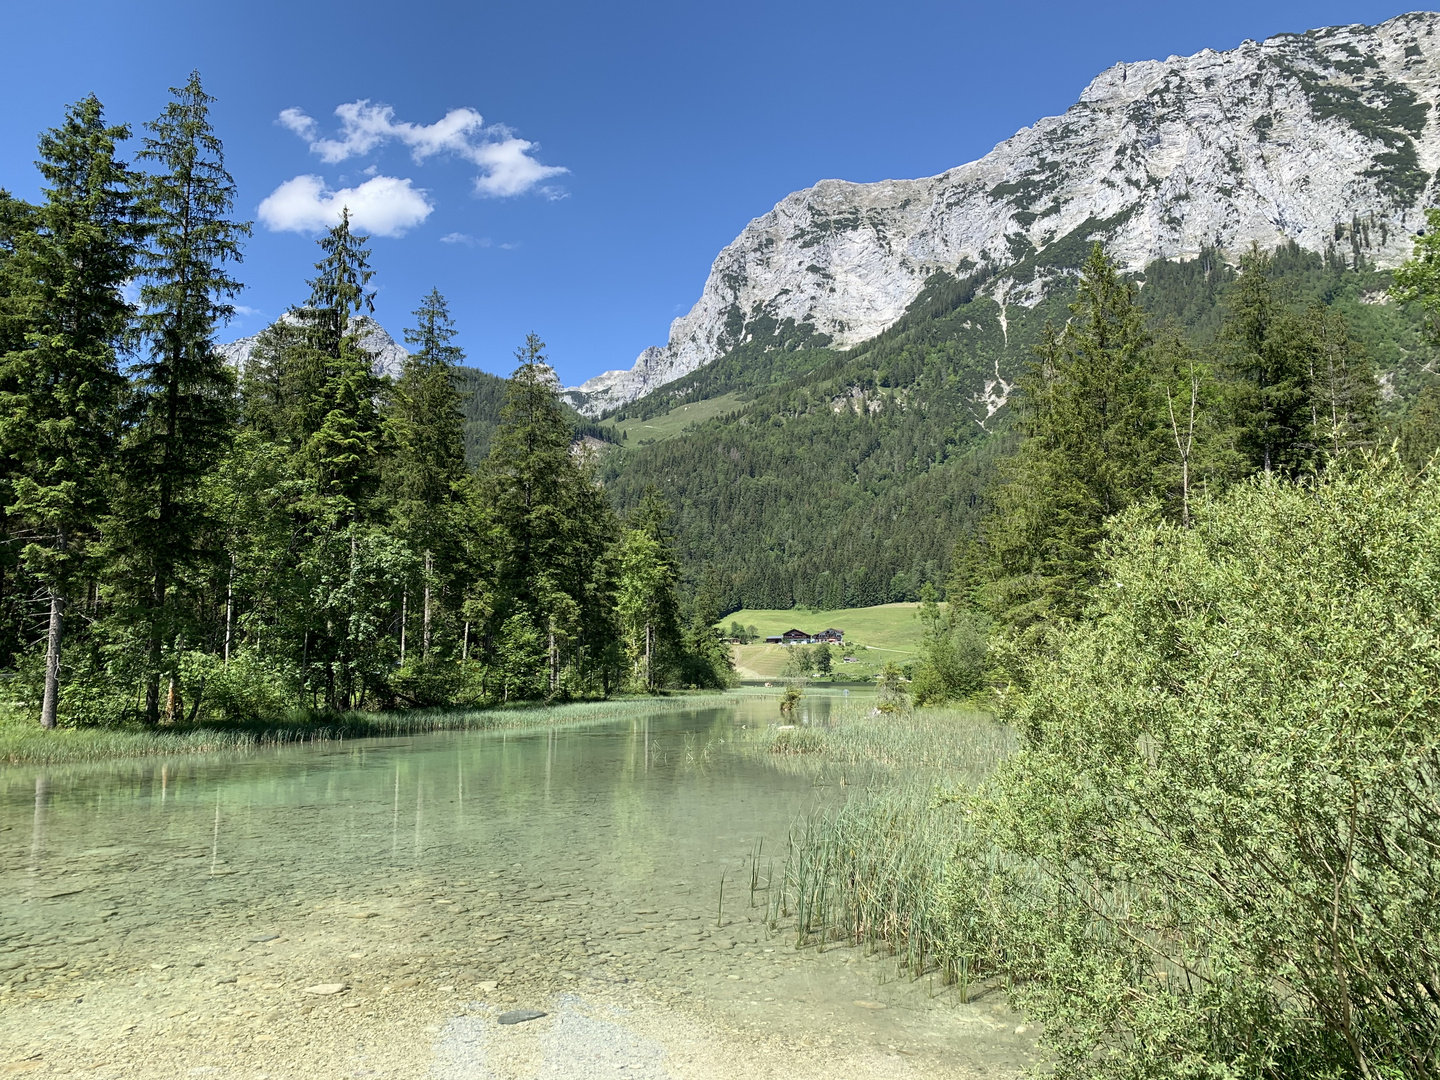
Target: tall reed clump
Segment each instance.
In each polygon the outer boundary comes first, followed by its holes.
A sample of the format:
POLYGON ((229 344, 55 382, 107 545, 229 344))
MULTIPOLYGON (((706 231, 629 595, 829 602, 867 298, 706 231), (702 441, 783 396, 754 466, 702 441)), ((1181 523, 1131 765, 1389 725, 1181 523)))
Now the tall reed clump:
POLYGON ((793 931, 797 947, 841 943, 893 957, 901 971, 914 978, 933 971, 967 997, 971 981, 998 973, 1003 956, 998 883, 1014 878, 1014 871, 994 866, 974 837, 968 814, 968 790, 1003 761, 1014 743, 1010 732, 977 712, 952 709, 872 716, 854 708, 840 714, 829 727, 760 734, 751 738, 784 771, 809 773, 818 783, 842 785, 855 793, 840 804, 811 814, 792 829, 781 871, 767 884, 767 921, 774 932, 793 931))

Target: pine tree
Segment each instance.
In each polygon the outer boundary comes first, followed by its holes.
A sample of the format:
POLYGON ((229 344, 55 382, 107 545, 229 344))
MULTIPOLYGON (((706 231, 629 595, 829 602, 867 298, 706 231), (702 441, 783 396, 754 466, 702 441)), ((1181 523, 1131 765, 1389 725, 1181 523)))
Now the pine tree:
POLYGON ((1150 339, 1132 286, 1123 280, 1097 243, 1083 269, 1070 321, 1062 331, 1049 330, 1023 383, 1021 428, 1025 437, 1020 450, 1004 471, 984 537, 990 560, 987 605, 999 620, 1021 629, 1057 617, 1075 617, 1083 606, 1107 517, 1156 491, 1155 471, 1163 440, 1146 355, 1150 339))
POLYGON ((134 370, 131 421, 122 450, 123 471, 108 539, 112 581, 119 596, 118 614, 144 640, 147 653, 145 716, 152 724, 159 719, 161 673, 168 670, 173 685, 175 657, 162 658, 162 649, 172 644, 180 628, 171 589, 184 585, 185 575, 218 557, 205 547, 212 525, 200 491, 201 481, 223 457, 234 427, 234 378, 215 348, 214 331, 234 315, 230 301, 241 288, 225 267, 241 259, 240 244, 250 226, 229 220, 236 187, 225 168, 222 145, 209 123, 210 96, 204 92, 197 71, 183 87, 172 89, 173 100, 158 119, 146 125, 149 133, 139 158, 160 168, 141 182, 147 244, 139 259, 143 275, 140 326, 149 354, 134 370))
POLYGON ((53 728, 57 720, 66 602, 83 576, 91 543, 104 510, 117 437, 117 410, 122 383, 115 351, 132 316, 122 288, 134 275, 137 252, 132 175, 116 154, 116 143, 129 137, 129 128, 105 124, 101 102, 92 95, 69 108, 64 123, 41 136, 39 148, 44 200, 34 213, 35 230, 17 235, 13 263, 16 298, 28 327, 25 346, 6 355, 0 416, 5 444, 22 452, 10 512, 23 519, 27 535, 22 560, 48 594, 49 610, 41 725, 53 728))
POLYGON ((1323 453, 1336 457, 1347 451, 1366 448, 1374 444, 1379 391, 1372 364, 1363 347, 1354 339, 1342 314, 1331 309, 1317 307, 1310 314, 1313 347, 1310 378, 1311 439, 1323 453))
POLYGON ((501 422, 493 438, 486 470, 491 507, 504 534, 500 589, 534 611, 539 583, 563 561, 568 491, 576 482, 575 465, 571 452, 573 429, 557 397, 558 384, 544 354, 544 343, 532 333, 515 356, 520 363, 511 376, 501 422))
POLYGON ((302 455, 316 486, 317 510, 331 521, 359 521, 368 509, 378 481, 378 458, 381 452, 380 414, 376 406, 381 384, 372 371, 373 358, 360 342, 364 323, 359 317, 374 311, 374 292, 367 287, 374 274, 369 265, 368 237, 352 233, 347 208, 340 221, 319 240, 324 256, 316 265, 309 302, 291 313, 302 328, 304 345, 293 371, 302 455))
POLYGON ((392 452, 387 485, 394 519, 401 535, 423 559, 421 619, 421 654, 428 659, 433 639, 437 585, 457 572, 459 534, 455 518, 462 494, 459 486, 464 478, 464 416, 456 383, 457 368, 464 360, 464 351, 451 343, 456 333, 444 297, 434 288, 414 313, 417 325, 404 331, 406 343, 413 347, 395 387, 385 425, 392 452))
POLYGON ((573 427, 558 397, 558 383, 544 356, 544 344, 532 333, 517 354, 519 364, 508 383, 506 404, 479 482, 491 552, 485 558, 492 576, 487 639, 492 656, 498 651, 500 631, 515 641, 533 641, 537 633, 545 642, 545 672, 534 680, 521 679, 508 659, 505 678, 516 687, 543 683, 549 696, 563 691, 562 678, 568 670, 580 683, 604 672, 613 636, 613 608, 605 559, 615 531, 613 514, 595 478, 589 455, 572 453, 573 427))
POLYGON ((1232 389, 1232 415, 1239 448, 1251 470, 1293 477, 1315 465, 1315 446, 1312 438, 1311 385, 1314 345, 1304 321, 1285 308, 1271 280, 1271 257, 1254 246, 1242 259, 1240 277, 1231 292, 1221 337, 1226 349, 1232 389))
MULTIPOLYGON (((14 257, 21 235, 33 232, 36 226, 34 207, 0 188, 0 379, 0 400, 7 400, 22 389, 23 365, 6 365, 3 358, 25 348, 29 322, 25 315, 25 290, 16 277, 18 270, 14 257)), ((21 593, 23 572, 13 534, 14 524, 8 510, 14 500, 13 487, 25 447, 0 445, 0 666, 11 667, 16 654, 24 645, 25 604, 21 593)))

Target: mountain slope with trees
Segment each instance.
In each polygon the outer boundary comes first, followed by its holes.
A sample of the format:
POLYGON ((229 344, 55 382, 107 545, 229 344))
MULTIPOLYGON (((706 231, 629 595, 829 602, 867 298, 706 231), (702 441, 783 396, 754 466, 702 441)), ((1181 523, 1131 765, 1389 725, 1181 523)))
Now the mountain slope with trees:
MULTIPOLYGON (((1039 349, 1053 349, 1090 248, 1073 250, 1060 265, 1021 264, 1006 272, 1044 279, 1044 297, 1031 307, 997 302, 993 274, 980 268, 963 278, 938 274, 894 328, 846 352, 817 348, 781 327, 611 415, 611 419, 667 415, 676 407, 730 394, 737 403, 727 412, 659 441, 626 440, 603 462, 607 485, 622 512, 654 485, 674 507, 682 573, 693 582, 707 572, 724 610, 802 606, 830 608, 919 599, 926 583, 943 592, 957 541, 972 535, 990 505, 999 465, 1015 451, 1014 408, 1039 349)), ((1320 333, 1352 340, 1375 379, 1377 422, 1387 438, 1399 437, 1413 402, 1432 399, 1431 353, 1417 308, 1388 300, 1391 272, 1374 269, 1362 253, 1332 245, 1319 255, 1289 243, 1268 254, 1266 276, 1276 319, 1306 322, 1317 309, 1329 313, 1320 333)), ((1233 345, 1221 332, 1246 254, 1207 250, 1193 260, 1153 263, 1134 279, 1142 336, 1166 342, 1170 392, 1183 414, 1189 395, 1182 369, 1221 374, 1233 345)), ((1164 431, 1160 456, 1174 452, 1162 390, 1151 422, 1164 431)), ((1275 391, 1258 386, 1250 401, 1234 409, 1275 409, 1275 391)), ((1210 464, 1196 459, 1197 483, 1210 464)))

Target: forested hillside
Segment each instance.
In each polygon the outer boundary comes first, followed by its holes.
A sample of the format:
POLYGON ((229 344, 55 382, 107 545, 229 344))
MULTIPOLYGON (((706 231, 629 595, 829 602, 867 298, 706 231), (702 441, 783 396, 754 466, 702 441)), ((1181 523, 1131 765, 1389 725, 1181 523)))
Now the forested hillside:
MULTIPOLYGON (((692 581, 707 572, 725 608, 807 606, 829 608, 918 599, 926 582, 942 588, 950 569, 951 548, 981 519, 997 462, 1013 450, 1009 430, 1013 398, 1047 326, 1063 324, 1086 246, 1048 252, 1041 267, 1032 257, 998 275, 988 268, 971 268, 964 278, 936 274, 902 320, 880 336, 846 352, 809 347, 814 340, 792 326, 762 326, 760 335, 723 358, 611 414, 609 420, 663 416, 682 405, 733 394, 734 409, 663 439, 629 438, 605 460, 605 480, 618 508, 632 507, 650 485, 658 488, 673 505, 683 568, 692 581), (1001 303, 1016 280, 1026 283, 1039 274, 1049 283, 1044 299, 1033 307, 1001 303)), ((1431 379, 1419 313, 1385 301, 1391 274, 1371 269, 1345 229, 1339 245, 1318 256, 1291 245, 1276 251, 1270 272, 1282 306, 1299 311, 1320 305, 1342 317, 1377 372, 1381 427, 1394 433, 1407 406, 1431 379)), ((1227 297, 1234 286, 1239 253, 1206 252, 1193 261, 1153 263, 1136 281, 1153 332, 1172 328, 1211 360, 1227 297)))

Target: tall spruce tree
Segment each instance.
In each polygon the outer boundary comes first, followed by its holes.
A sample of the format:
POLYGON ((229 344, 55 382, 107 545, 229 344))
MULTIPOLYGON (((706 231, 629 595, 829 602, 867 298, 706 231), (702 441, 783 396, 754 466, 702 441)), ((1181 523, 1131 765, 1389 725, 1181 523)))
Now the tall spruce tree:
POLYGON ((1373 443, 1378 391, 1369 359, 1349 331, 1342 315, 1319 304, 1303 311, 1286 303, 1272 279, 1273 257, 1255 247, 1242 258, 1242 273, 1230 294, 1220 339, 1230 375, 1231 424, 1246 471, 1291 477, 1318 472, 1332 456, 1373 443))
MULTIPOLYGON (((18 379, 25 371, 23 365, 6 365, 4 358, 25 348, 29 324, 25 314, 25 290, 15 278, 18 271, 14 258, 20 236, 35 229, 35 208, 0 188, 0 380, 0 401, 20 391, 24 385, 18 379)), ((11 667, 18 652, 24 646, 25 603, 21 593, 23 571, 13 533, 14 524, 8 509, 13 502, 13 489, 24 447, 0 445, 0 666, 11 667)))
POLYGON ((368 510, 378 482, 378 461, 381 450, 381 418, 377 403, 381 387, 372 370, 373 358, 363 345, 364 317, 374 311, 374 292, 368 285, 374 274, 369 265, 368 237, 351 232, 348 208, 343 210, 341 220, 320 239, 323 256, 315 265, 316 276, 310 280, 311 294, 306 305, 291 312, 303 329, 304 345, 293 373, 303 457, 316 486, 317 509, 332 521, 359 521, 368 510))
POLYGON ((134 274, 137 251, 132 175, 117 155, 116 143, 129 137, 128 127, 106 124, 100 102, 93 94, 68 109, 63 124, 41 136, 39 147, 44 199, 34 214, 34 229, 17 235, 13 257, 15 300, 28 327, 24 347, 6 354, 0 415, 5 445, 20 455, 9 512, 23 519, 26 540, 21 559, 47 592, 49 609, 41 722, 47 729, 57 723, 67 600, 83 578, 110 487, 117 437, 117 413, 122 384, 115 355, 133 312, 122 291, 134 274))
POLYGON ((1151 340, 1134 292, 1097 243, 1083 268, 1070 322, 1059 332, 1051 328, 1037 350, 1037 357, 1023 383, 1021 427, 1025 438, 997 488, 985 538, 990 560, 987 606, 1000 621, 1018 628, 1078 615, 1091 580, 1106 517, 1156 492, 1156 465, 1164 445, 1146 353, 1151 340))
POLYGON ((225 267, 241 259, 240 244, 250 225, 229 220, 236 187, 225 168, 222 146, 209 121, 210 98, 195 71, 184 86, 172 89, 172 100, 161 117, 145 125, 150 133, 138 158, 159 167, 140 181, 146 245, 139 258, 142 274, 140 327, 147 355, 133 370, 129 425, 121 454, 123 468, 108 534, 109 575, 118 615, 145 644, 145 717, 151 724, 159 720, 161 674, 168 671, 173 688, 176 638, 183 628, 171 590, 186 585, 186 575, 219 556, 207 548, 213 524, 201 494, 201 480, 216 466, 231 440, 234 415, 234 379, 213 341, 216 330, 234 315, 230 301, 242 288, 225 267))
POLYGON ((1241 274, 1230 293, 1222 331, 1231 381, 1232 421, 1237 434, 1237 444, 1251 471, 1294 476, 1313 466, 1315 446, 1311 434, 1311 377, 1314 345, 1304 321, 1288 309, 1277 294, 1271 275, 1272 257, 1254 245, 1241 261, 1241 274))
POLYGON ((393 391, 386 427, 392 454, 387 472, 392 515, 403 538, 422 557, 421 622, 421 656, 429 658, 434 634, 438 586, 455 576, 459 538, 456 517, 462 494, 459 485, 465 475, 463 413, 456 383, 457 371, 465 353, 452 342, 456 333, 446 299, 433 288, 414 313, 416 325, 405 330, 405 340, 412 348, 393 391))
POLYGON ((488 648, 509 688, 532 694, 538 686, 549 696, 562 692, 561 678, 566 669, 581 683, 602 672, 608 645, 613 643, 613 610, 604 558, 615 533, 614 515, 600 490, 588 455, 572 453, 573 424, 558 398, 558 383, 546 360, 543 342, 532 333, 516 354, 519 364, 508 383, 506 403, 480 480, 493 548, 488 560, 494 577, 488 648), (528 657, 523 668, 516 668, 514 657, 528 657))

